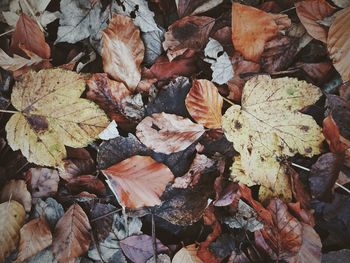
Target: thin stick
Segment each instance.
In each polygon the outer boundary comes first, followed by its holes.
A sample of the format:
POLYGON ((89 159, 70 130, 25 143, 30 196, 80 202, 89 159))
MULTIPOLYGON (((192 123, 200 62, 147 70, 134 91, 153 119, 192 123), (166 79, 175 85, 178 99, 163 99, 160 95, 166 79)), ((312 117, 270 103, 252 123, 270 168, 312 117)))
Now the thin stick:
POLYGON ((151 216, 152 222, 152 241, 153 251, 154 263, 158 262, 157 261, 157 246, 155 234, 155 225, 154 216, 152 212, 151 216))
POLYGON ((122 210, 123 209, 117 209, 112 211, 111 211, 105 214, 95 218, 91 220, 90 221, 90 222, 94 222, 104 218, 108 216, 118 212, 122 210))
POLYGON ((236 105, 235 104, 226 98, 222 96, 223 100, 224 100, 230 104, 232 105, 236 105))
POLYGON ((36 17, 34 12, 32 8, 28 2, 27 0, 23 0, 30 12, 35 20, 39 27, 42 32, 46 32, 45 31, 40 22, 38 21, 37 17, 36 17))
POLYGON ((10 29, 12 30, 9 30, 5 32, 0 34, 0 38, 1 37, 10 33, 14 32, 14 29, 10 29))
POLYGON ((345 191, 350 194, 350 190, 345 187, 342 185, 336 182, 335 185, 337 185, 337 186, 345 191))
POLYGON ((10 114, 18 113, 18 111, 4 110, 0 109, 0 112, 7 113, 12 113, 10 114))

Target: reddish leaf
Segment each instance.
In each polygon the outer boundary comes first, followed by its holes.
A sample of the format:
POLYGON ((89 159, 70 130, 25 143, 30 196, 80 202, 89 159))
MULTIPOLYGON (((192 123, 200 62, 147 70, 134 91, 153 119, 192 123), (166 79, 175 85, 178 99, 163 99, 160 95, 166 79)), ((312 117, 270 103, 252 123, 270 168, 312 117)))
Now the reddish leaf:
POLYGON ((33 197, 37 198, 50 196, 55 195, 58 189, 59 177, 58 173, 56 170, 45 168, 33 168, 29 169, 26 175, 27 177, 30 181, 30 185, 32 196, 33 197))
POLYGON ((19 18, 14 32, 12 35, 11 44, 10 50, 14 53, 24 56, 27 55, 23 51, 20 46, 21 46, 30 51, 34 53, 40 57, 44 59, 50 59, 50 47, 45 41, 44 33, 40 29, 37 23, 33 19, 26 15, 27 14, 22 13, 19 18))
POLYGON ((144 206, 151 206, 158 205, 162 202, 159 198, 164 191, 166 186, 174 177, 169 168, 163 164, 157 162, 148 156, 142 156, 136 155, 103 170, 102 171, 109 180, 111 189, 116 195, 120 204, 125 207, 130 208, 140 208, 144 206))
POLYGON ((301 22, 305 27, 307 31, 312 37, 325 43, 327 39, 328 28, 318 22, 325 18, 330 16, 334 13, 336 9, 332 6, 325 0, 309 0, 307 1, 302 1, 295 4, 297 14, 301 22))
POLYGON ((67 188, 74 194, 81 193, 79 192, 85 191, 97 194, 103 194, 107 191, 106 190, 105 186, 102 181, 97 178, 96 176, 90 175, 82 175, 71 179, 66 185, 67 188))
POLYGON ((24 206, 26 212, 30 212, 32 204, 32 199, 31 195, 27 189, 27 188, 26 184, 24 180, 11 180, 2 188, 0 202, 4 202, 12 200, 16 201, 23 205, 23 208, 24 206))
POLYGON ((23 226, 20 231, 20 236, 19 251, 16 262, 22 262, 36 254, 45 248, 51 245, 52 241, 52 235, 49 226, 44 218, 38 218, 32 220, 23 226))
POLYGON ((279 30, 283 29, 289 26, 291 22, 287 15, 277 14, 271 14, 252 7, 236 3, 233 3, 232 8, 232 41, 235 48, 238 51, 247 59, 259 63, 260 57, 264 50, 265 43, 275 37, 279 30))
POLYGON ((90 234, 89 232, 91 228, 89 222, 89 220, 82 208, 78 204, 74 204, 68 209, 64 215, 58 222, 55 228, 53 239, 52 248, 53 253, 57 259, 58 263, 74 262, 76 258, 87 252, 89 248, 90 242, 90 234))
POLYGON ((300 178, 299 174, 293 169, 289 167, 288 168, 288 175, 290 176, 292 189, 293 196, 301 205, 304 209, 309 209, 310 205, 311 197, 309 192, 305 187, 301 181, 300 178))
POLYGON ((312 213, 310 210, 306 210, 302 208, 299 202, 295 203, 289 203, 287 204, 290 211, 293 216, 297 218, 300 222, 303 222, 313 227, 314 227, 315 223, 315 221, 312 213))
MULTIPOLYGON (((153 256, 153 254, 152 237, 147 235, 134 235, 136 236, 131 236, 124 239, 120 241, 120 246, 124 253, 132 262, 139 263, 143 263, 153 256)), ((157 239, 156 238, 156 243, 157 253, 163 253, 168 252, 169 249, 165 246, 157 239)))
POLYGON ((202 79, 204 80, 194 80, 190 91, 187 96, 185 101, 187 109, 191 115, 194 120, 199 123, 208 128, 214 129, 221 128, 221 121, 222 115, 221 111, 222 111, 223 100, 216 87, 212 82, 202 79))
POLYGON ((136 128, 136 134, 140 141, 148 147, 157 152, 168 154, 184 150, 201 137, 205 130, 202 125, 196 124, 185 118, 172 114, 168 114, 164 113, 156 113, 143 119, 136 128))
POLYGON ((334 120, 331 115, 329 115, 324 119, 323 124, 323 133, 329 145, 330 149, 333 153, 340 153, 344 152, 348 147, 349 149, 349 144, 346 139, 345 139, 341 136, 338 128, 334 120))

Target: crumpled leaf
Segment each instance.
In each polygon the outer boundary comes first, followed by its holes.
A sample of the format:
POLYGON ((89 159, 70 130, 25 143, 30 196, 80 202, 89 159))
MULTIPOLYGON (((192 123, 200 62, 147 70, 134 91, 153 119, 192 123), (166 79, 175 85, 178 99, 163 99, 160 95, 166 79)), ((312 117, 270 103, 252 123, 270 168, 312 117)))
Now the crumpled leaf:
POLYGON ((12 200, 16 201, 22 205, 25 209, 26 212, 30 212, 32 204, 32 199, 31 195, 27 189, 26 182, 23 180, 11 180, 2 188, 0 202, 4 202, 12 200))
POLYGON ((234 2, 232 5, 232 41, 235 48, 238 51, 247 59, 255 62, 259 62, 260 57, 264 50, 265 43, 275 37, 279 31, 290 26, 291 22, 287 15, 267 13, 263 11, 250 6, 240 4, 234 2))
POLYGON ((202 263, 202 261, 201 259, 197 257, 197 251, 196 244, 192 244, 182 248, 176 253, 172 260, 172 263, 185 263, 183 262, 190 263, 202 263))
POLYGON ((333 6, 332 6, 325 0, 310 0, 308 1, 302 1, 295 4, 297 14, 301 22, 305 27, 307 31, 312 37, 325 43, 327 39, 328 28, 321 24, 320 23, 323 19, 332 15, 336 10, 333 6))
POLYGON ((136 128, 136 134, 140 141, 148 147, 157 152, 168 154, 184 150, 202 136, 205 131, 203 126, 192 122, 186 118, 172 114, 168 114, 163 112, 164 113, 156 113, 143 119, 136 128))
POLYGON ((293 156, 297 153, 307 156, 311 156, 320 153, 320 145, 324 139, 320 128, 311 116, 301 114, 299 110, 308 105, 315 103, 321 95, 321 91, 316 87, 303 81, 298 81, 297 79, 287 78, 272 79, 268 76, 257 76, 249 80, 244 87, 242 98, 242 106, 235 105, 228 109, 223 117, 223 127, 227 139, 233 142, 235 148, 241 155, 241 162, 244 173, 248 179, 256 184, 260 184, 273 191, 281 166, 275 157, 293 156))
POLYGON ((242 228, 247 230, 251 232, 254 232, 263 228, 264 227, 263 223, 258 220, 257 219, 257 214, 254 209, 253 209, 243 201, 240 199, 238 203, 237 212, 236 214, 231 217, 227 217, 222 220, 226 224, 231 228, 242 228))
POLYGON ((144 46, 140 36, 140 31, 133 23, 133 21, 129 17, 121 15, 113 15, 112 19, 111 19, 107 28, 103 30, 103 41, 102 58, 104 71, 114 78, 113 79, 124 82, 127 87, 133 92, 141 79, 141 65, 144 55, 144 46))
POLYGON ((212 75, 212 81, 219 84, 224 84, 234 77, 234 72, 232 64, 230 59, 226 52, 225 53, 222 46, 216 39, 209 38, 209 41, 206 46, 204 50, 205 56, 204 61, 205 61, 211 64, 211 68, 213 72, 212 75))
POLYGON ((175 0, 175 1, 177 8, 177 12, 179 16, 180 17, 181 17, 203 13, 210 10, 219 5, 224 1, 222 0, 175 0))
POLYGON ((222 110, 223 100, 216 87, 213 83, 204 79, 199 80, 194 80, 191 88, 185 100, 186 107, 189 112, 191 116, 197 123, 201 124, 206 127, 212 129, 220 129, 222 120, 222 110))
POLYGON ((74 204, 68 209, 64 215, 58 222, 55 228, 52 245, 52 250, 58 262, 59 263, 74 262, 75 259, 83 254, 88 251, 89 246, 91 240, 89 231, 91 230, 89 220, 87 216, 83 210, 78 204, 74 204))
POLYGON ((50 197, 43 201, 42 199, 38 199, 34 209, 34 217, 36 218, 41 217, 45 218, 49 225, 52 230, 55 228, 56 224, 60 218, 64 215, 64 210, 61 204, 60 204, 54 199, 50 197))
POLYGON ((108 8, 103 11, 102 8, 102 3, 98 1, 93 2, 89 0, 69 1, 71 0, 61 0, 60 3, 60 8, 61 12, 59 21, 60 23, 57 34, 57 38, 54 44, 62 42, 75 43, 91 36, 96 37, 100 30, 104 28, 108 24, 106 24, 108 17, 108 8))
POLYGON ((115 194, 119 202, 123 207, 132 208, 140 208, 146 206, 151 206, 158 205, 162 202, 159 198, 164 191, 167 184, 173 180, 174 176, 168 167, 161 163, 156 162, 155 160, 148 156, 143 156, 135 155, 123 161, 102 170, 103 174, 108 178, 110 187, 115 194))
POLYGON ((30 183, 31 192, 33 198, 39 198, 51 196, 56 194, 58 189, 59 179, 59 175, 57 171, 52 169, 44 168, 30 168, 27 172, 26 176, 30 183))
POLYGON ((329 30, 328 35, 327 42, 327 46, 330 57, 333 61, 333 65, 340 74, 344 82, 350 80, 350 53, 346 51, 348 51, 350 47, 350 32, 348 29, 350 26, 350 6, 340 11, 335 14, 336 17, 329 30))
POLYGON ((38 218, 32 220, 26 224, 21 228, 20 233, 19 252, 17 257, 16 262, 22 262, 29 258, 33 256, 47 247, 51 245, 52 241, 52 235, 49 226, 44 218, 38 218))
POLYGON ((14 54, 13 57, 8 56, 1 48, 0 51, 0 67, 6 70, 11 71, 15 71, 27 66, 28 67, 39 64, 40 63, 44 61, 42 58, 33 53, 32 56, 31 55, 29 59, 14 54))
POLYGON ((85 88, 85 82, 82 76, 72 72, 59 69, 51 69, 38 72, 29 72, 23 75, 20 81, 16 82, 11 95, 11 101, 13 105, 19 112, 14 114, 6 124, 7 138, 9 144, 14 151, 20 149, 23 155, 27 158, 29 162, 33 162, 39 165, 58 167, 62 168, 64 164, 62 159, 66 157, 66 150, 64 145, 78 148, 83 147, 92 142, 98 135, 108 124, 108 119, 104 112, 98 108, 96 104, 88 100, 79 98, 85 88))
POLYGON ((25 211, 22 205, 16 201, 5 202, 0 204, 0 245, 1 243, 0 250, 0 262, 5 262, 5 258, 17 247, 17 243, 19 239, 19 233, 21 228, 25 221, 25 211))

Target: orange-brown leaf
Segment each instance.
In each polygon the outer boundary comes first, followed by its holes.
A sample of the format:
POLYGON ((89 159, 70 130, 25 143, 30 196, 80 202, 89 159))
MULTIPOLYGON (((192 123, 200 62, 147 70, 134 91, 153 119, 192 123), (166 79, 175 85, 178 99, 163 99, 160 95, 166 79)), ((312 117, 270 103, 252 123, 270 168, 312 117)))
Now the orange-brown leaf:
POLYGON ((327 43, 327 47, 334 66, 341 76, 344 82, 350 80, 350 29, 350 6, 336 13, 336 17, 329 30, 328 34, 327 43))
POLYGON ((30 51, 34 53, 40 57, 44 59, 50 59, 50 47, 45 41, 44 33, 40 29, 37 23, 33 19, 26 15, 27 14, 22 13, 19 18, 14 32, 12 35, 12 39, 10 49, 14 53, 24 56, 26 55, 20 47, 21 46, 30 51))
POLYGON ((64 215, 58 222, 55 228, 52 245, 52 250, 58 262, 61 263, 74 262, 76 258, 80 256, 85 253, 89 248, 90 242, 91 240, 89 231, 91 230, 89 220, 87 216, 83 210, 78 204, 74 204, 68 209, 64 215))
POLYGON ((0 202, 11 201, 9 200, 14 200, 22 204, 25 209, 26 212, 30 212, 32 203, 32 198, 27 188, 26 184, 24 180, 11 180, 4 186, 1 192, 1 195, 0 202))
POLYGON ((347 149, 350 147, 350 142, 340 135, 339 129, 337 125, 332 117, 331 113, 324 119, 323 124, 323 133, 329 145, 330 149, 333 153, 342 153, 347 149))
POLYGON ((170 170, 166 165, 157 162, 148 156, 143 156, 135 155, 121 162, 111 166, 106 169, 102 170, 103 174, 110 180, 110 186, 117 197, 121 205, 128 208, 138 208, 146 206, 151 206, 158 205, 162 202, 159 198, 164 191, 167 184, 173 180, 174 176, 170 170))
POLYGON ((291 22, 287 15, 267 13, 261 10, 248 6, 236 3, 233 3, 232 8, 232 41, 235 48, 238 51, 247 59, 255 62, 259 62, 260 57, 264 49, 265 43, 275 37, 280 30, 290 26, 291 22))
POLYGON ((168 154, 184 150, 201 137, 205 130, 202 125, 194 123, 191 120, 172 114, 163 113, 156 113, 143 119, 136 128, 136 134, 140 141, 148 147, 157 152, 168 154))
POLYGON ((221 127, 222 110, 223 100, 218 91, 215 85, 211 82, 207 80, 203 79, 204 80, 194 80, 190 91, 187 96, 185 101, 186 107, 193 119, 197 122, 208 128, 216 129, 221 127))
POLYGON ((71 179, 66 185, 67 188, 73 193, 79 193, 83 191, 86 191, 97 194, 104 194, 106 190, 105 186, 102 181, 97 178, 96 176, 90 175, 82 175, 71 179))
POLYGON ((323 42, 326 43, 327 38, 328 28, 318 22, 325 18, 330 16, 334 13, 336 9, 332 6, 325 0, 309 0, 307 1, 302 1, 295 4, 297 14, 301 22, 304 26, 309 34, 314 38, 323 42))
POLYGON ((32 220, 23 226, 20 231, 20 235, 19 252, 16 262, 22 262, 29 258, 33 256, 45 248, 51 245, 52 241, 52 235, 49 226, 44 218, 37 218, 32 220))
POLYGON ((131 91, 135 90, 141 78, 141 63, 144 57, 144 46, 140 36, 140 31, 134 24, 131 18, 121 15, 113 15, 108 27, 103 32, 103 44, 102 53, 103 67, 104 71, 110 75, 113 79, 124 82, 131 91))

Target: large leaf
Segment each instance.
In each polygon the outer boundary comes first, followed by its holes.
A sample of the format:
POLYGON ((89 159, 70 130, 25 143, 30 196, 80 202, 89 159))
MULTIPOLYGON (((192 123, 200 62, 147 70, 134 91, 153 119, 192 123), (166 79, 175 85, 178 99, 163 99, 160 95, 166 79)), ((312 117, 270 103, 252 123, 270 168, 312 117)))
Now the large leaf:
POLYGON ((156 113, 143 119, 141 123, 137 126, 136 134, 140 141, 148 147, 157 152, 168 154, 184 150, 201 137, 205 130, 203 126, 192 122, 186 118, 172 114, 168 114, 164 113, 156 113))
POLYGON ((116 80, 124 82, 130 90, 135 90, 136 87, 141 79, 141 65, 144 55, 144 46, 140 36, 140 31, 133 23, 132 19, 126 16, 120 15, 113 15, 108 27, 103 32, 103 44, 102 55, 104 71, 114 78, 116 80))
POLYGON ((129 208, 139 208, 145 206, 151 206, 158 205, 162 202, 159 198, 162 194, 166 186, 174 177, 169 168, 163 164, 157 162, 148 156, 142 156, 136 155, 103 170, 102 171, 110 181, 110 186, 118 199, 119 203, 123 206, 129 208))
POLYGON ((233 3, 232 8, 232 41, 235 48, 238 51, 247 59, 258 63, 264 48, 265 43, 273 38, 277 35, 278 31, 289 26, 291 23, 287 15, 281 14, 275 14, 267 13, 261 10, 248 6, 236 3, 233 3))
POLYGON ((185 101, 187 109, 191 115, 194 120, 206 127, 216 129, 221 127, 221 122, 222 116, 221 112, 223 103, 223 100, 216 87, 212 82, 202 79, 204 80, 194 80, 190 91, 187 96, 185 101))
POLYGON ((27 158, 29 162, 33 162, 39 165, 62 167, 64 163, 62 159, 66 157, 66 152, 65 145, 78 148, 83 147, 91 143, 108 124, 108 120, 104 112, 98 108, 96 104, 88 100, 79 98, 84 91, 85 87, 85 82, 82 76, 76 73, 59 69, 51 69, 38 72, 29 72, 23 75, 20 81, 16 83, 13 89, 11 99, 12 104, 19 112, 13 115, 8 122, 6 126, 7 138, 9 144, 14 151, 20 149, 23 155, 27 158))
POLYGON ((0 245, 1 243, 0 250, 0 262, 5 262, 5 258, 7 257, 9 253, 17 247, 17 243, 19 239, 19 233, 20 229, 24 223, 25 219, 25 211, 22 205, 15 201, 8 201, 10 202, 0 203, 0 245))
POLYGON ((64 215, 58 222, 55 228, 52 246, 52 250, 58 262, 59 263, 74 262, 75 259, 85 253, 88 249, 91 241, 90 236, 90 229, 91 229, 88 217, 83 210, 78 204, 74 204, 68 209, 64 215))
POLYGON ((304 107, 316 102, 321 95, 321 91, 317 87, 300 80, 289 78, 272 79, 268 76, 258 76, 249 80, 244 87, 241 106, 235 105, 228 109, 223 117, 223 128, 228 139, 233 142, 235 148, 241 155, 241 162, 244 174, 255 184, 260 184, 272 190, 276 182, 278 173, 280 172, 281 166, 275 157, 292 156, 298 153, 307 156, 311 156, 320 153, 320 146, 324 138, 320 128, 312 117, 298 112, 304 107))

